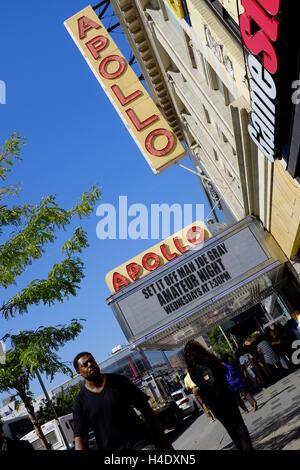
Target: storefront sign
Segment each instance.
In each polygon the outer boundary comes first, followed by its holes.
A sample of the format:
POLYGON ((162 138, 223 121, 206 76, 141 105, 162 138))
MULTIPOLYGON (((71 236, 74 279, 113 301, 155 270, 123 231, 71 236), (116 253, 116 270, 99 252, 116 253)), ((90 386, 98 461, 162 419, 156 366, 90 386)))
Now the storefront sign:
POLYGON ((198 248, 206 240, 210 237, 210 233, 203 222, 196 222, 191 224, 159 243, 155 245, 148 250, 140 254, 114 269, 107 274, 106 279, 107 284, 111 292, 114 293, 152 272, 175 258, 197 246, 198 248))
POLYGON ((276 45, 279 35, 279 20, 275 18, 279 12, 281 0, 241 0, 241 3, 245 10, 239 17, 240 28, 242 39, 248 49, 252 54, 248 56, 248 65, 252 77, 250 81, 250 90, 251 104, 253 112, 251 113, 252 123, 248 127, 249 134, 256 145, 269 160, 273 163, 276 150, 276 133, 279 131, 276 119, 276 104, 277 94, 276 77, 279 65, 276 45), (262 56, 262 63, 254 56, 262 56))
POLYGON ((97 16, 92 7, 88 6, 65 22, 64 24, 118 113, 152 169, 154 173, 159 173, 172 164, 180 160, 185 156, 186 152, 157 107, 122 54, 97 16))
MULTIPOLYGON (((207 304, 210 300, 232 291, 249 278, 264 269, 274 264, 274 259, 259 241, 259 233, 253 228, 247 226, 222 237, 210 238, 200 250, 192 250, 170 266, 153 273, 148 280, 139 283, 137 287, 133 286, 108 299, 128 340, 133 340, 150 335, 155 331, 167 331, 168 327, 186 316, 201 310, 202 306, 207 304)), ((212 306, 213 321, 216 321, 214 309, 212 306)))

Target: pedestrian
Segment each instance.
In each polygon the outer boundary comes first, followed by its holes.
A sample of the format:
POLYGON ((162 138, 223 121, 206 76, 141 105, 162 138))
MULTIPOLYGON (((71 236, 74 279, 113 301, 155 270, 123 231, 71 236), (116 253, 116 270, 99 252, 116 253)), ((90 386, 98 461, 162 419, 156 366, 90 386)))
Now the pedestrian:
POLYGON ((265 330, 265 332, 267 335, 268 340, 274 351, 279 357, 282 367, 288 371, 289 367, 287 363, 289 360, 283 340, 283 337, 282 337, 280 325, 276 326, 273 324, 272 326, 265 330))
POLYGON ((295 339, 300 339, 300 312, 297 310, 295 310, 295 311, 291 313, 291 317, 290 324, 291 329, 295 337, 295 339))
POLYGON ((194 340, 190 340, 184 347, 184 355, 188 370, 193 382, 197 385, 204 400, 216 418, 220 421, 227 431, 238 450, 253 450, 251 439, 242 417, 234 394, 230 388, 226 376, 227 369, 216 357, 204 348, 201 344, 194 340))
POLYGON ((195 383, 192 380, 189 374, 188 369, 185 370, 186 374, 186 375, 184 379, 185 388, 187 391, 191 390, 196 399, 199 403, 202 409, 209 420, 210 424, 214 422, 214 418, 210 411, 208 407, 205 403, 202 397, 199 389, 195 383))
POLYGON ((248 409, 242 399, 243 395, 252 407, 255 412, 257 409, 257 402, 253 397, 239 367, 235 362, 233 357, 228 354, 222 355, 222 361, 227 369, 226 377, 230 386, 236 397, 238 403, 241 408, 248 414, 248 409))
POLYGON ((157 417, 148 403, 149 397, 124 376, 116 374, 101 373, 100 368, 90 352, 80 352, 73 361, 74 369, 86 380, 73 403, 75 450, 88 450, 88 434, 90 430, 94 431, 98 449, 121 450, 138 450, 155 449, 172 450, 173 448, 162 430, 157 417), (134 408, 138 410, 144 418, 145 422, 137 415, 134 408))
POLYGON ((294 370, 298 368, 296 364, 294 364, 292 358, 294 351, 293 345, 297 338, 296 329, 295 331, 296 313, 295 315, 291 314, 295 317, 291 318, 282 326, 281 331, 281 336, 285 351, 285 356, 288 358, 290 366, 291 369, 294 370))
POLYGON ((277 355, 272 347, 266 338, 266 335, 261 334, 257 339, 257 352, 262 356, 264 361, 268 366, 271 370, 274 377, 279 378, 282 374, 283 367, 281 365, 279 356, 277 355))
POLYGON ((239 363, 242 370, 246 378, 252 382, 256 388, 262 387, 263 389, 265 386, 265 381, 262 376, 261 372, 254 359, 253 354, 248 353, 248 348, 242 347, 241 354, 239 358, 239 363))
POLYGON ((5 451, 3 450, 12 451, 19 451, 17 450, 24 451, 29 451, 27 450, 33 451, 34 449, 31 443, 26 440, 11 439, 5 436, 4 436, 3 432, 2 423, 0 419, 0 451, 5 451))

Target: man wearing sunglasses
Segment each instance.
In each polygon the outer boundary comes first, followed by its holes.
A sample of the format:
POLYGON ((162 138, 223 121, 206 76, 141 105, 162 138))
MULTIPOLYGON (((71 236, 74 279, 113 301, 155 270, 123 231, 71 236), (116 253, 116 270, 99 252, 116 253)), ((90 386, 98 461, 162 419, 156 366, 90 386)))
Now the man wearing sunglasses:
POLYGON ((74 368, 86 381, 74 401, 73 410, 75 445, 75 450, 88 450, 88 434, 90 430, 94 431, 98 448, 110 450, 138 450, 157 449, 172 450, 173 448, 164 434, 156 416, 148 402, 148 397, 126 377, 116 374, 102 374, 98 365, 91 353, 87 352, 80 352, 73 361, 74 368), (144 423, 134 409, 138 410, 144 418, 144 423))

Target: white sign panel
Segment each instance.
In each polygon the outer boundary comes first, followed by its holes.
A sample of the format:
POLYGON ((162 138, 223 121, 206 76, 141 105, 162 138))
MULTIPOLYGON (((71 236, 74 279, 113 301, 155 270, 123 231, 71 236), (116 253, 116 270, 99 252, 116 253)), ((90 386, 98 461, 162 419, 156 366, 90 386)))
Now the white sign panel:
POLYGON ((199 306, 210 298, 241 281, 252 270, 259 270, 259 266, 270 259, 248 227, 211 248, 199 251, 193 258, 152 282, 129 294, 118 302, 118 306, 121 310, 123 316, 134 337, 138 336, 163 324, 199 306))

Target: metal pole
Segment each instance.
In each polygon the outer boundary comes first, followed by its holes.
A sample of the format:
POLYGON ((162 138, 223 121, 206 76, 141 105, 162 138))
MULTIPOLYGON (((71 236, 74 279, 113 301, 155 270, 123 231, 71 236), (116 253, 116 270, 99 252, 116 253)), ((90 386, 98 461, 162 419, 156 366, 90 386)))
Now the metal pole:
POLYGON ((49 396, 38 370, 35 371, 35 372, 40 384, 45 396, 48 403, 54 416, 55 420, 56 420, 61 433, 64 441, 68 451, 69 449, 70 451, 70 447, 66 436, 59 421, 58 417, 55 410, 52 402, 49 396))
POLYGON ((236 347, 238 348, 238 344, 235 337, 231 332, 230 335, 236 347))
POLYGON ((234 352, 233 348, 231 344, 223 330, 221 326, 219 324, 219 328, 223 335, 230 348, 232 352, 234 352))
POLYGON ((180 167, 191 173, 192 173, 199 177, 200 181, 201 181, 201 185, 206 197, 209 204, 211 210, 210 214, 213 214, 213 216, 216 222, 220 222, 215 211, 215 208, 213 202, 205 184, 205 182, 210 182, 211 184, 211 180, 207 177, 194 170, 191 169, 181 164, 176 165, 180 167))

